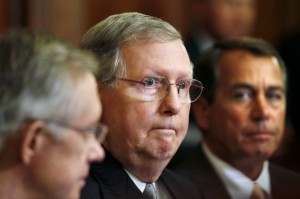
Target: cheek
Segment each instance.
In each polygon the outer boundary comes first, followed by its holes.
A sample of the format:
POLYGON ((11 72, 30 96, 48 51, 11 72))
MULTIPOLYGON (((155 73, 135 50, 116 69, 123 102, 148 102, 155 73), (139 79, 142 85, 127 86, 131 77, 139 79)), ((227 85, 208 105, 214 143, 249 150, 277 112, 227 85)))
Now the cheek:
POLYGON ((210 120, 213 125, 211 125, 213 129, 214 127, 218 128, 229 128, 233 130, 236 129, 236 130, 243 127, 247 121, 247 113, 243 108, 237 107, 235 107, 231 105, 226 105, 225 103, 221 105, 216 105, 212 110, 212 114, 210 114, 210 120))
POLYGON ((278 132, 277 133, 277 140, 279 143, 282 138, 285 128, 285 110, 283 110, 275 113, 274 114, 274 118, 275 118, 273 122, 275 127, 275 130, 276 128, 278 132))
POLYGON ((181 124, 181 128, 182 128, 184 132, 187 132, 188 127, 189 123, 189 118, 190 108, 190 104, 182 108, 181 113, 179 115, 178 120, 178 124, 181 124))
POLYGON ((130 103, 117 105, 116 109, 111 111, 113 113, 111 114, 108 113, 105 117, 106 117, 106 121, 104 121, 109 127, 111 133, 108 133, 107 138, 110 142, 122 143, 126 140, 129 142, 135 142, 141 137, 146 135, 146 133, 151 126, 152 122, 155 118, 155 108, 149 103, 134 103, 130 103))
POLYGON ((79 192, 79 186, 77 186, 78 182, 77 178, 74 176, 78 176, 80 172, 79 167, 77 167, 78 162, 74 161, 70 162, 66 156, 62 157, 56 153, 48 153, 42 155, 45 157, 38 157, 33 161, 31 170, 30 179, 33 185, 33 186, 37 187, 40 192, 45 195, 53 196, 53 198, 60 198, 67 195, 79 192), (78 168, 75 172, 74 167, 78 168))

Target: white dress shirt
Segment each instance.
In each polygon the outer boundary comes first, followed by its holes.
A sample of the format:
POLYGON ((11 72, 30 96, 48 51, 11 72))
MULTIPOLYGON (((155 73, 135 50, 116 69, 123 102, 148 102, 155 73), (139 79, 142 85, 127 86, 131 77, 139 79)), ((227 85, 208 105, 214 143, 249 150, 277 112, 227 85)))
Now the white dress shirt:
MULTIPOLYGON (((249 199, 253 189, 253 184, 254 182, 240 171, 230 165, 219 158, 210 151, 208 147, 204 144, 203 143, 202 147, 205 154, 208 159, 213 166, 216 172, 221 179, 232 199, 249 199)), ((270 196, 270 179, 269 172, 268 161, 264 161, 263 168, 261 173, 255 182, 258 183, 270 196)))

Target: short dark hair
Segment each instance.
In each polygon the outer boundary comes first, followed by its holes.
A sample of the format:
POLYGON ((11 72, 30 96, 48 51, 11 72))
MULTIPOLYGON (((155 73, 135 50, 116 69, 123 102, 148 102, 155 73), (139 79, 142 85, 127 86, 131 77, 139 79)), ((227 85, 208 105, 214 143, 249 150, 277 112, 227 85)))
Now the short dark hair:
POLYGON ((241 37, 237 38, 224 40, 217 42, 210 48, 205 51, 199 59, 194 68, 194 74, 195 78, 200 80, 205 88, 203 91, 202 96, 211 104, 214 100, 216 89, 219 80, 218 65, 219 59, 222 54, 229 51, 236 50, 243 50, 247 51, 252 54, 258 56, 272 56, 276 58, 279 64, 282 73, 284 78, 284 83, 286 87, 287 81, 287 75, 285 65, 282 59, 278 53, 270 44, 265 41, 261 39, 248 37, 241 37))

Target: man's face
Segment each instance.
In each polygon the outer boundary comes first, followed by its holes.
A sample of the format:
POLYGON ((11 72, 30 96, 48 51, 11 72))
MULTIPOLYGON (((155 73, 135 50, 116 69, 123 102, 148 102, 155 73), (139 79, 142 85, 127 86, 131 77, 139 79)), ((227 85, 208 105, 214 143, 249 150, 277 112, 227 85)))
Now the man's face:
POLYGON ((217 39, 223 39, 247 35, 251 35, 253 29, 256 16, 255 0, 208 0, 207 5, 205 18, 205 22, 209 32, 217 39))
MULTIPOLYGON (((35 187, 39 191, 44 194, 44 198, 61 198, 74 199, 79 198, 80 191, 84 184, 89 171, 89 164, 94 161, 101 161, 104 157, 104 150, 93 135, 86 132, 80 132, 71 128, 61 126, 57 126, 56 130, 63 134, 61 139, 57 141, 52 138, 46 133, 43 134, 43 141, 39 146, 41 147, 38 153, 33 157, 29 176, 35 187)), ((96 82, 92 74, 87 74, 85 78, 78 83, 77 89, 75 97, 81 105, 82 111, 79 117, 75 118, 71 121, 67 123, 73 127, 82 128, 90 128, 94 126, 98 123, 101 112, 101 105, 99 101, 96 85, 96 82)))
POLYGON ((219 60, 219 80, 213 104, 208 106, 208 114, 207 118, 208 122, 207 129, 207 143, 214 153, 226 161, 230 162, 250 158, 262 158, 262 160, 269 158, 279 144, 283 133, 285 113, 285 89, 283 77, 277 61, 274 57, 266 56, 256 56, 244 51, 236 50, 224 53, 219 60))
MULTIPOLYGON (((144 101, 137 98, 131 90, 136 90, 140 89, 142 85, 123 81, 118 81, 118 89, 110 90, 105 87, 100 89, 103 105, 103 122, 109 125, 110 132, 104 144, 123 165, 127 169, 132 172, 135 168, 140 168, 154 162, 166 164, 175 153, 187 132, 190 103, 183 103, 178 96, 176 87, 172 85, 168 94, 162 99, 150 101, 144 101)), ((147 77, 160 76, 168 79, 172 83, 192 78, 192 73, 188 56, 186 51, 180 40, 164 43, 149 42, 141 44, 131 45, 125 44, 122 48, 122 54, 124 62, 126 66, 126 74, 124 78, 140 81, 147 77)))

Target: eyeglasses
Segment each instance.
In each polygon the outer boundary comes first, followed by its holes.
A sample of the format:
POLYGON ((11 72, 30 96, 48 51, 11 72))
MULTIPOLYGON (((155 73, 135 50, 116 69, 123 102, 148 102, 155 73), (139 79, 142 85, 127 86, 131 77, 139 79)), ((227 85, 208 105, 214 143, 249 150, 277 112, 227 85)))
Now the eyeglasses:
POLYGON ((125 81, 131 83, 138 84, 139 86, 135 89, 131 89, 131 95, 134 95, 140 99, 144 101, 149 101, 160 100, 164 98, 170 91, 171 84, 176 86, 179 98, 181 99, 183 103, 191 103, 197 100, 200 96, 204 88, 201 82, 195 79, 181 80, 175 83, 170 83, 168 79, 164 77, 156 76, 154 77, 149 77, 145 78, 140 81, 130 79, 122 78, 118 78, 117 80, 125 81))
POLYGON ((108 131, 108 127, 106 125, 102 124, 98 124, 97 126, 89 128, 81 128, 75 127, 66 123, 58 121, 50 120, 44 120, 47 124, 61 126, 59 127, 67 128, 71 129, 77 132, 84 133, 88 133, 94 135, 98 142, 101 143, 103 142, 106 136, 108 131))

